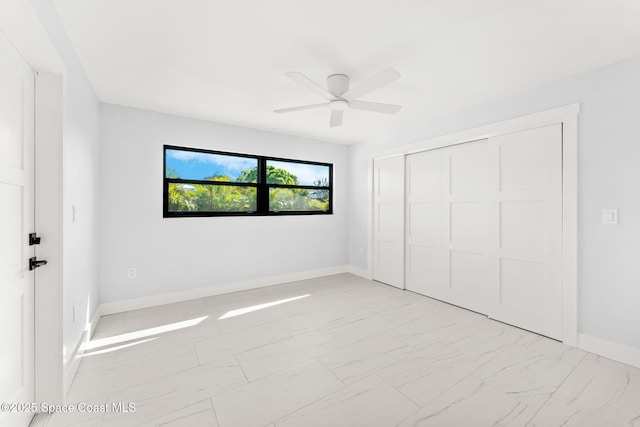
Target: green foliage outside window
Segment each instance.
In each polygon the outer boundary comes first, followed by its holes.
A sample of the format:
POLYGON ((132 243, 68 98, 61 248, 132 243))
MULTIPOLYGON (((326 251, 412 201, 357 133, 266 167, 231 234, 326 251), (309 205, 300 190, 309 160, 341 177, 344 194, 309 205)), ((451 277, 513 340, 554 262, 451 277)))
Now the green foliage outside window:
MULTIPOLYGON (((254 212, 257 208, 257 189, 253 186, 220 185, 215 182, 258 183, 258 167, 242 171, 234 182, 229 176, 216 175, 204 178, 213 184, 201 184, 169 183, 168 205, 170 212, 254 212)), ((325 189, 316 190, 293 188, 271 187, 269 193, 269 210, 274 212, 297 211, 329 211, 329 191, 325 189)), ((281 185, 298 185, 298 178, 286 170, 272 166, 267 166, 267 183, 281 185)), ((180 179, 176 171, 167 169, 166 174, 167 178, 180 179)), ((319 179, 313 183, 319 187, 328 186, 327 179, 319 179)))

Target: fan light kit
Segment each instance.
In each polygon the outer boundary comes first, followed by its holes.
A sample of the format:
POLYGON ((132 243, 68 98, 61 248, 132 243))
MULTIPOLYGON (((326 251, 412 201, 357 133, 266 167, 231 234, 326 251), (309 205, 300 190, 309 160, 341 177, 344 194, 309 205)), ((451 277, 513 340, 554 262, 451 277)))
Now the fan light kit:
POLYGON ((350 78, 343 74, 334 74, 327 77, 327 90, 299 72, 289 72, 285 75, 305 87, 324 97, 329 102, 274 110, 275 113, 285 113, 303 110, 319 108, 328 106, 331 111, 330 126, 335 127, 342 125, 343 119, 343 111, 350 108, 389 114, 396 114, 402 107, 398 105, 361 101, 356 99, 371 92, 400 78, 400 74, 392 68, 388 68, 357 85, 353 89, 349 89, 350 78))

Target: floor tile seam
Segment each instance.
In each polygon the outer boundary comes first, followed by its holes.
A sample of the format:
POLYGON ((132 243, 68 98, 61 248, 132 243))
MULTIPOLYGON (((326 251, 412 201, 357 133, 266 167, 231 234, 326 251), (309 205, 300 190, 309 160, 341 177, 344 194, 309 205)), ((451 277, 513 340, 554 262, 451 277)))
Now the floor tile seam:
MULTIPOLYGON (((387 368, 391 365, 398 362, 400 360, 402 360, 406 357, 411 356, 408 354, 399 359, 390 361, 376 368, 362 378, 365 378, 378 373, 380 371, 387 368)), ((377 354, 376 357, 380 356, 401 350, 406 348, 410 348, 415 351, 417 351, 414 347, 405 344, 405 345, 388 350, 377 354)), ((353 363, 367 361, 370 357, 367 358, 360 358, 356 360, 351 360, 346 364, 340 366, 351 366, 353 363)), ((347 385, 352 385, 362 380, 360 378, 354 382, 351 382, 347 385)))
POLYGON ((159 308, 163 306, 154 306, 148 308, 153 308, 157 310, 156 312, 151 312, 147 314, 139 315, 132 315, 136 310, 131 310, 126 312, 127 314, 123 323, 125 324, 128 322, 147 321, 151 318, 158 317, 160 321, 164 316, 170 317, 174 316, 184 318, 186 314, 184 310, 173 310, 163 311, 159 308))
POLYGON ((435 313, 428 313, 412 319, 401 321, 396 321, 395 319, 391 318, 393 316, 386 316, 382 314, 378 313, 376 314, 379 316, 383 318, 391 321, 395 323, 395 327, 400 327, 413 322, 420 321, 427 317, 437 314, 437 312, 435 313))
POLYGON ((248 377, 245 371, 237 357, 237 355, 234 355, 232 356, 238 365, 238 366, 243 374, 244 378, 245 378, 246 382, 245 384, 249 384, 250 382, 248 377))
MULTIPOLYGON (((591 406, 585 410, 574 405, 575 398, 570 403, 556 397, 555 396, 556 393, 578 367, 578 366, 584 362, 590 362, 586 358, 586 354, 594 354, 590 352, 586 352, 585 357, 578 363, 567 377, 558 387, 552 396, 553 398, 575 410, 590 416, 608 425, 612 425, 611 422, 602 412, 603 407, 598 408, 598 410, 594 410, 591 406)), ((594 379, 601 374, 597 374, 587 385, 585 388, 586 389, 594 379)), ((613 369, 613 368, 605 366, 605 368, 613 369)), ((590 361, 594 363, 597 363, 597 361, 590 361)))
MULTIPOLYGON (((239 365, 246 377, 248 382, 251 383, 274 374, 282 372, 292 368, 300 366, 306 363, 312 362, 314 360, 318 360, 321 356, 337 349, 332 349, 323 353, 308 357, 301 360, 296 361, 291 364, 268 373, 252 380, 250 380, 244 371, 244 368, 242 368, 242 364, 238 358, 237 359, 238 354, 234 356, 236 359, 239 365)), ((252 351, 251 349, 247 351, 252 351)))
MULTIPOLYGON (((472 372, 468 372, 460 378, 460 379, 449 386, 440 391, 440 392, 437 396, 433 398, 423 405, 418 404, 422 409, 431 403, 439 397, 443 395, 447 392, 452 389, 460 383, 469 378, 475 379, 479 381, 484 385, 486 384, 483 380, 476 378, 478 377, 472 376, 472 372)), ((498 390, 496 390, 500 392, 502 391, 498 390)))
POLYGON ((525 424, 525 427, 529 426, 529 424, 538 414, 544 408, 545 408, 548 403, 552 398, 552 397, 555 392, 550 394, 540 406, 527 420, 525 424))
MULTIPOLYGON (((251 381, 245 373, 247 384, 252 384, 258 381, 273 375, 276 375, 299 367, 306 364, 313 363, 311 362, 316 361, 324 367, 334 376, 333 372, 321 362, 317 356, 305 359, 297 361, 292 364, 285 366, 287 367, 280 368, 275 371, 270 372, 265 375, 263 375, 252 380, 251 381)), ((241 364, 240 365, 241 369, 244 371, 241 364)))
MULTIPOLYGON (((100 426, 102 426, 104 422, 104 414, 100 414, 100 415, 88 418, 84 420, 77 422, 72 423, 74 424, 57 424, 58 426, 71 427, 83 424, 88 422, 94 420, 100 419, 100 426)), ((54 416, 57 415, 61 417, 66 415, 66 413, 54 412, 45 425, 38 427, 53 427, 57 425, 54 422, 54 416)))
POLYGON ((210 395, 209 400, 215 418, 216 424, 219 427, 221 427, 219 418, 213 402, 213 397, 211 396, 210 395))
POLYGON ((52 417, 51 416, 41 412, 40 412, 36 414, 36 415, 32 420, 28 427, 48 427, 52 417), (42 421, 41 421, 37 418, 41 417, 42 421))
MULTIPOLYGON (((319 363, 326 369, 328 373, 332 375, 342 386, 339 388, 317 398, 311 402, 299 407, 298 407, 276 419, 272 419, 265 422, 266 427, 271 424, 277 424, 277 422, 295 413, 320 401, 333 394, 345 389, 348 386, 343 383, 331 370, 319 361, 320 360, 314 359, 319 363)), ((309 363, 312 361, 307 361, 303 363, 295 366, 299 366, 305 363, 309 363)), ((268 375, 256 380, 255 381, 268 377, 268 375)), ((213 404, 213 400, 216 396, 211 397, 213 404)), ((219 422, 219 427, 226 427, 222 425, 221 426, 219 422)), ((244 385, 251 385, 251 382, 244 385)), ((214 413, 215 411, 215 404, 214 406, 214 413)), ((241 386, 235 388, 243 387, 241 386)))
MULTIPOLYGON (((385 354, 405 348, 410 348, 415 351, 418 350, 414 347, 399 340, 403 345, 391 348, 375 355, 380 356, 385 354)), ((350 365, 356 362, 360 362, 366 360, 371 357, 363 356, 356 359, 350 359, 346 365, 350 365)), ((333 351, 337 351, 348 347, 356 344, 364 340, 362 340, 352 344, 333 351)), ((397 361, 393 361, 383 367, 385 368, 391 364, 397 361)), ((375 335, 367 338, 368 339, 375 337, 375 335)), ((391 336, 388 336, 393 339, 398 339, 391 336)), ((377 334, 379 335, 385 334, 383 333, 377 334)), ((320 357, 317 358, 320 360, 320 357)), ((382 369, 384 368, 379 368, 382 369)))
MULTIPOLYGON (((278 422, 283 420, 288 417, 325 399, 332 395, 336 394, 365 380, 374 374, 368 375, 350 384, 346 384, 339 378, 327 367, 322 362, 318 360, 318 362, 322 364, 343 386, 319 398, 288 413, 275 420, 272 420, 271 423, 273 423, 277 426, 278 422)), ((269 423, 266 424, 269 425, 269 423)))
MULTIPOLYGON (((376 333, 372 334, 374 335, 369 335, 359 338, 354 341, 341 345, 336 342, 333 338, 327 336, 327 337, 330 341, 336 345, 336 349, 334 350, 340 350, 350 346, 353 345, 357 344, 376 335, 376 333)), ((406 346, 410 344, 404 343, 404 340, 403 342, 406 346)))
MULTIPOLYGON (((416 302, 403 303, 401 304, 395 305, 390 305, 383 307, 378 308, 374 308, 373 307, 372 312, 379 315, 383 315, 383 313, 387 313, 390 311, 397 311, 412 305, 416 302)), ((429 313, 432 314, 434 313, 429 313)))
MULTIPOLYGON (((130 360, 125 359, 120 361, 116 358, 114 365, 106 370, 126 368, 138 368, 146 366, 152 362, 160 362, 166 359, 164 353, 168 350, 174 350, 183 347, 188 350, 189 346, 195 354, 197 363, 199 362, 196 348, 194 342, 187 342, 183 343, 176 343, 176 345, 170 345, 165 348, 157 349, 129 357, 130 360), (116 365, 120 364, 120 366, 116 365)), ((188 351, 184 351, 185 356, 191 352, 188 351)))
MULTIPOLYGON (((414 404, 415 404, 418 409, 418 410, 422 408, 424 406, 419 403, 415 401, 401 390, 379 375, 379 370, 374 372, 366 377, 364 378, 367 378, 371 376, 376 376, 376 377, 399 393, 410 402, 414 404)), ((405 385, 408 384, 407 382, 405 385)))
MULTIPOLYGON (((234 334, 245 331, 252 328, 264 326, 270 324, 277 324, 288 333, 291 333, 284 326, 279 323, 279 321, 284 319, 274 319, 266 321, 262 323, 252 324, 244 326, 239 327, 236 329, 225 331, 218 329, 220 333, 217 335, 206 337, 204 338, 216 338, 221 336, 234 334)), ((217 324, 214 325, 218 328, 217 324)))
MULTIPOLYGON (((261 344, 257 346, 249 348, 245 348, 240 351, 231 353, 231 356, 236 357, 239 355, 247 352, 256 350, 267 346, 279 343, 286 340, 295 337, 291 335, 285 330, 289 335, 290 336, 286 337, 269 342, 261 344)), ((220 357, 222 358, 216 358, 210 361, 223 359, 225 357, 220 357)), ((236 360, 240 365, 240 361, 236 358, 236 360)))
MULTIPOLYGON (((454 384, 444 390, 437 396, 424 405, 423 406, 419 405, 419 409, 406 417, 396 424, 396 426, 400 425, 405 421, 409 419, 417 414, 434 401, 460 383, 469 377, 469 375, 467 375, 454 384)), ((461 398, 457 396, 456 400, 446 406, 435 413, 428 416, 427 418, 431 418, 441 413, 450 407, 471 396, 476 393, 472 393, 471 395, 465 396, 461 398)), ((478 390, 485 384, 482 381, 478 390)))
MULTIPOLYGON (((571 402, 567 402, 563 400, 556 397, 556 394, 573 374, 577 370, 580 365, 582 365, 585 360, 587 354, 590 353, 586 352, 582 359, 577 363, 575 365, 560 384, 559 384, 554 392, 551 396, 555 399, 572 408, 579 410, 581 410, 580 408, 576 408, 571 402)), ((591 412, 586 412, 589 413, 591 412)))
MULTIPOLYGON (((192 394, 201 393, 204 395, 207 395, 206 389, 197 389, 199 390, 179 391, 173 390, 169 392, 158 395, 150 396, 152 397, 145 396, 143 400, 148 400, 151 402, 155 402, 156 400, 180 398, 184 396, 192 394)), ((126 402, 129 403, 135 403, 138 411, 140 406, 139 402, 135 401, 136 402, 126 402)), ((111 397, 111 393, 107 401, 112 403, 115 401, 111 397)), ((202 399, 195 403, 203 402, 206 398, 202 399)), ((145 407, 145 404, 140 405, 145 407)), ((185 407, 183 406, 181 409, 185 407)))
MULTIPOLYGON (((163 424, 157 424, 158 420, 164 417, 169 416, 174 414, 174 412, 169 413, 165 413, 160 415, 156 414, 152 414, 151 417, 145 417, 145 420, 142 425, 147 425, 160 426, 163 424)), ((206 399, 199 400, 195 402, 191 402, 177 409, 177 411, 183 411, 190 408, 195 406, 203 402, 210 400, 210 398, 204 398, 206 399)), ((192 412, 186 415, 181 417, 182 419, 186 416, 190 416, 205 411, 199 411, 195 412, 192 412)), ((116 413, 110 413, 117 416, 122 414, 116 413)), ((173 422, 178 419, 174 419, 173 422)), ((73 427, 72 425, 68 427, 73 427)), ((132 414, 135 416, 135 413, 132 414)), ((103 422, 104 424, 104 417, 103 422)))
MULTIPOLYGON (((114 393, 119 393, 131 389, 131 388, 143 385, 166 378, 173 375, 179 374, 203 365, 197 363, 197 365, 186 368, 180 370, 167 372, 162 375, 154 377, 150 379, 141 381, 124 388, 113 390, 106 394, 102 395, 90 399, 88 400, 98 399, 99 397, 106 396, 108 402, 114 393)), ((198 357, 196 352, 196 360, 198 363, 198 357)))
POLYGON ((586 355, 586 353, 582 357, 577 363, 573 364, 569 362, 564 360, 560 357, 557 357, 529 347, 522 345, 517 342, 512 344, 512 346, 521 349, 532 352, 547 359, 555 361, 572 368, 572 370, 579 364, 580 364, 586 355))
MULTIPOLYGON (((242 328, 237 330, 216 335, 212 336, 200 337, 194 340, 192 344, 196 344, 201 342, 205 340, 211 340, 220 338, 224 336, 231 336, 238 333, 255 327, 259 327, 271 324, 277 325, 279 327, 286 333, 291 337, 291 333, 289 331, 276 321, 271 321, 261 324, 248 326, 247 328, 242 328)), ((232 353, 235 354, 237 353, 232 353)))

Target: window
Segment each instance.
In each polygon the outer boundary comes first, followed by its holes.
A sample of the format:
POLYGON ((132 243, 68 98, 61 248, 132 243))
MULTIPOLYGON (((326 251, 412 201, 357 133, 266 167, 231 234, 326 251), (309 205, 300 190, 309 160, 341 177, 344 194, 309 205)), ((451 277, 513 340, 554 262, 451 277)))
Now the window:
POLYGON ((164 217, 263 215, 332 214, 332 165, 322 163, 220 152, 164 145, 164 217))

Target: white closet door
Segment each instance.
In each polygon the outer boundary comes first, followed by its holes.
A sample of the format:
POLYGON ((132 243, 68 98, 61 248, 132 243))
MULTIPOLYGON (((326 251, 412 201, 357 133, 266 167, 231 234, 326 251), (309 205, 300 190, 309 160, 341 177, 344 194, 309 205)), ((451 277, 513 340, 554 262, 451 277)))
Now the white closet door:
POLYGON ((443 227, 445 255, 446 259, 444 265, 449 274, 449 283, 448 296, 444 299, 450 303, 482 313, 487 313, 488 296, 487 283, 488 206, 487 199, 488 170, 487 141, 476 141, 443 149, 443 173, 442 177, 443 195, 443 227))
POLYGON ((373 234, 373 279, 403 289, 404 283, 404 156, 398 156, 374 161, 373 234))
POLYGON ((440 299, 446 298, 449 291, 449 281, 448 256, 445 252, 443 245, 442 220, 442 150, 437 149, 408 155, 406 160, 406 289, 440 299))
POLYGON ((491 138, 489 144, 491 155, 490 202, 491 212, 490 271, 491 280, 489 317, 557 339, 562 339, 562 293, 561 270, 562 203, 562 126, 559 124, 491 138))
POLYGON ((466 308, 483 313, 487 313, 487 268, 488 200, 487 141, 475 141, 448 148, 431 150, 407 156, 406 231, 406 254, 407 289, 466 308))

